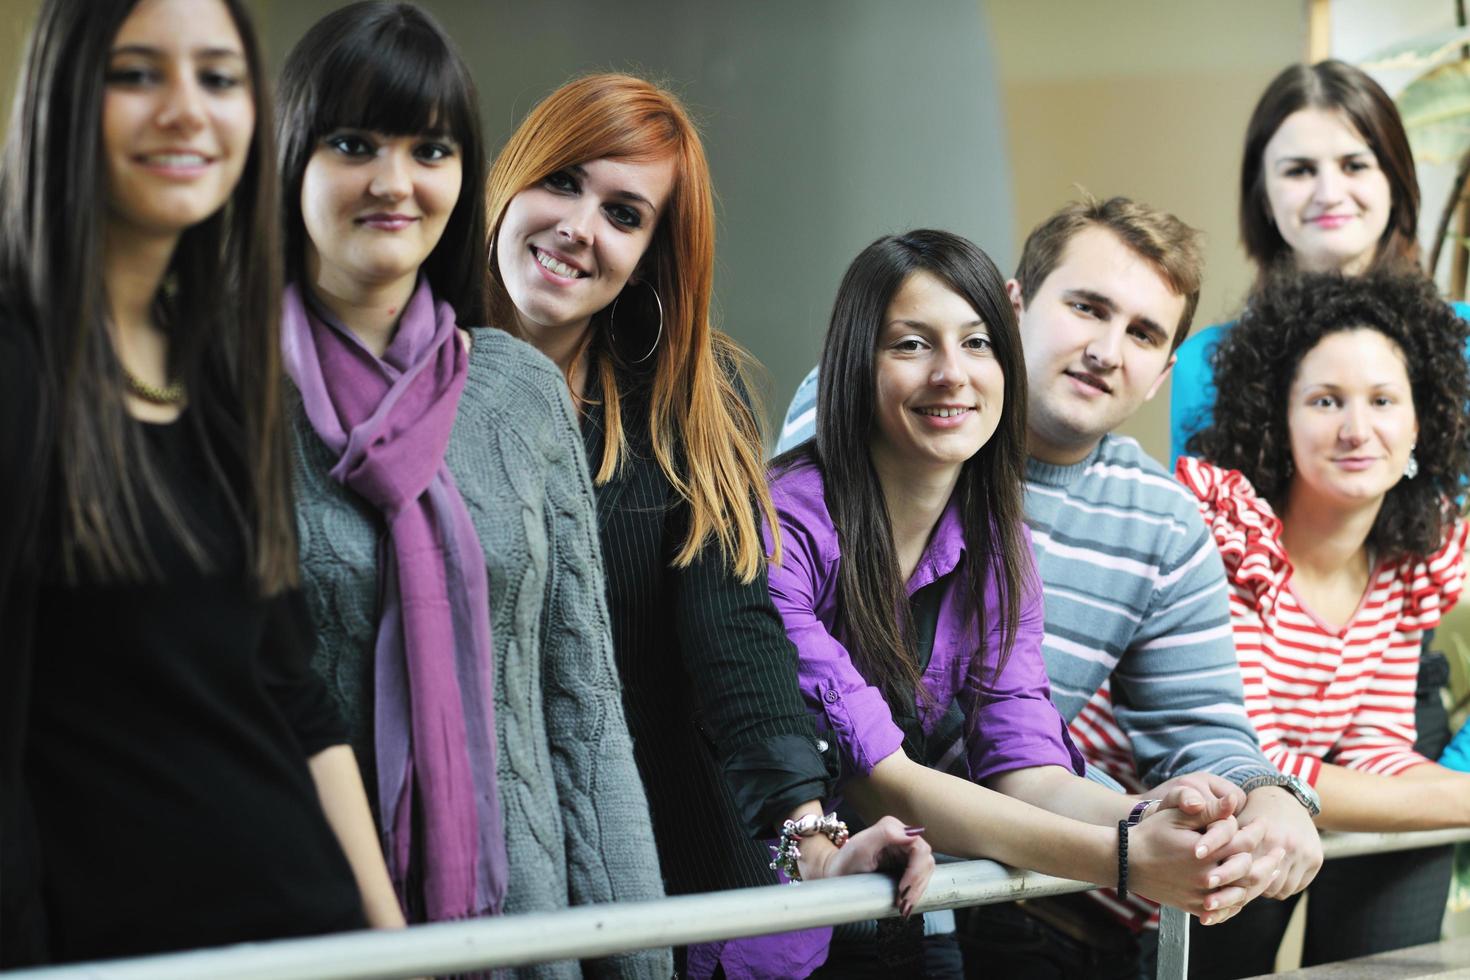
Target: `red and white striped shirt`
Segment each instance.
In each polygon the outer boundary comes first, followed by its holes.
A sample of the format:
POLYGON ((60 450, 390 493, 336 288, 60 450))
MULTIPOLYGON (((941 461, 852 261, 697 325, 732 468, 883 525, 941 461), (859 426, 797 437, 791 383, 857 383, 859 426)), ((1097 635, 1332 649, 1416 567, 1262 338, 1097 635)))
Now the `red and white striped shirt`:
POLYGON ((1395 775, 1429 760, 1415 752, 1415 691, 1423 636, 1457 600, 1462 589, 1466 525, 1457 519, 1439 550, 1427 558, 1380 562, 1373 570, 1359 608, 1341 629, 1325 623, 1303 604, 1290 585, 1292 566, 1280 542, 1281 522, 1243 476, 1185 456, 1177 462, 1177 477, 1199 498, 1201 512, 1220 549, 1231 588, 1231 615, 1247 710, 1268 758, 1283 771, 1315 784, 1323 762, 1383 775, 1395 775))
MULTIPOLYGON (((1281 770, 1315 784, 1323 761, 1388 776, 1430 761, 1414 751, 1417 674, 1423 637, 1458 600, 1464 581, 1465 522, 1456 520, 1439 551, 1427 558, 1378 563, 1358 609, 1342 629, 1326 624, 1301 602, 1290 586, 1291 564, 1280 542, 1281 522, 1238 471, 1226 471, 1187 456, 1177 462, 1176 477, 1199 498, 1201 513, 1221 552, 1231 590, 1231 617, 1247 712, 1258 733, 1264 753, 1281 770)), ((1146 789, 1137 778, 1129 739, 1113 715, 1109 686, 1098 689, 1071 724, 1069 733, 1088 761, 1136 793, 1146 789)), ((1133 895, 1122 901, 1108 888, 1089 893, 1133 929, 1157 924, 1157 905, 1133 895)))

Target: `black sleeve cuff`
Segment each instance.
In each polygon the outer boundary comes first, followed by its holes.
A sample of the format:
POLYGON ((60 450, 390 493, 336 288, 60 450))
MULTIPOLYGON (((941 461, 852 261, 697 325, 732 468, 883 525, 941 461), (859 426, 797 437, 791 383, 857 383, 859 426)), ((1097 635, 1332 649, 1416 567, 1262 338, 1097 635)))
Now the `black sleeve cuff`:
POLYGON ((310 666, 315 641, 309 611, 302 591, 297 587, 268 600, 267 620, 263 641, 265 645, 263 660, 266 686, 296 737, 307 759, 328 747, 348 742, 348 729, 325 684, 310 666))
POLYGON ((742 822, 753 838, 763 839, 775 836, 777 824, 799 805, 813 799, 824 800, 830 797, 838 776, 838 755, 828 733, 819 733, 816 740, 795 734, 776 735, 750 743, 733 752, 724 762, 724 772, 742 822))

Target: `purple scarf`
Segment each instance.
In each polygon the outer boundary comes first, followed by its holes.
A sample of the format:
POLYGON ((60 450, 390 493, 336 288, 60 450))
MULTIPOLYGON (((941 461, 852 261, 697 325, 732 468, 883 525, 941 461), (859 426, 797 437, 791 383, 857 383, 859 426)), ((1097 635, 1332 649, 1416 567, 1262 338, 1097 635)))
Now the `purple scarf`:
POLYGON ((479 539, 444 457, 469 365, 450 304, 436 303, 426 279, 421 279, 404 311, 394 339, 380 360, 348 330, 305 302, 295 283, 285 291, 282 328, 285 366, 300 391, 307 416, 322 442, 341 457, 329 473, 382 513, 392 545, 380 551, 379 579, 381 614, 375 649, 375 741, 380 819, 388 870, 406 908, 413 840, 421 841, 423 908, 429 920, 457 919, 501 911, 507 883, 507 858, 496 776, 493 665, 486 570, 479 539), (423 826, 412 827, 416 811, 423 826))

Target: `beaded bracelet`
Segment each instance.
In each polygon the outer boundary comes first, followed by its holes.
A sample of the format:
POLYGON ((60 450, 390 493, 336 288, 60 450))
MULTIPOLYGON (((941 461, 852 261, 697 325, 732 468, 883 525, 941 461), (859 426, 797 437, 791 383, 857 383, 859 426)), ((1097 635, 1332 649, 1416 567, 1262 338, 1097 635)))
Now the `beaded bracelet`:
POLYGON ((1128 866, 1127 862, 1128 844, 1128 830, 1138 824, 1149 807, 1162 801, 1155 799, 1146 799, 1135 804, 1127 818, 1118 821, 1118 882, 1116 890, 1118 898, 1122 900, 1128 898, 1128 866))
POLYGON ((785 820, 778 843, 773 849, 774 855, 769 867, 782 873, 794 884, 802 880, 798 863, 801 855, 798 839, 820 833, 828 837, 835 847, 841 848, 849 838, 848 826, 833 813, 822 816, 807 814, 796 820, 785 820))
POLYGON ((1118 821, 1117 865, 1118 869, 1118 882, 1116 888, 1117 897, 1121 900, 1125 900, 1128 896, 1128 865, 1127 861, 1129 821, 1125 819, 1118 821))

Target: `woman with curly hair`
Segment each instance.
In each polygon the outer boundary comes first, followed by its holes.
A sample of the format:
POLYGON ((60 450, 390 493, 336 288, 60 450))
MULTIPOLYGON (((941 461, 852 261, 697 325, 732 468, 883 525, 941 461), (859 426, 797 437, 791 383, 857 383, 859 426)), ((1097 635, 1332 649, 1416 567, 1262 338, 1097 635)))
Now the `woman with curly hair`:
MULTIPOLYGON (((1274 278, 1260 291, 1220 347, 1214 363, 1221 393, 1214 423, 1193 438, 1175 473, 1196 496, 1225 561, 1247 710, 1269 758, 1320 796, 1319 828, 1336 830, 1393 831, 1470 826, 1470 775, 1444 768, 1415 750, 1415 687, 1422 637, 1458 599, 1464 580, 1465 524, 1451 503, 1470 474, 1470 427, 1463 410, 1470 397, 1470 373, 1461 354, 1468 330, 1423 277, 1370 273, 1356 277, 1317 273, 1274 278)), ((1393 862, 1329 862, 1311 887, 1304 963, 1308 965, 1438 940, 1448 882, 1395 855, 1393 862)), ((1226 977, 1268 972, 1295 899, 1253 904, 1221 929, 1195 932, 1193 976, 1226 977)))

